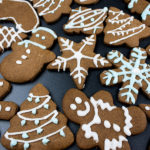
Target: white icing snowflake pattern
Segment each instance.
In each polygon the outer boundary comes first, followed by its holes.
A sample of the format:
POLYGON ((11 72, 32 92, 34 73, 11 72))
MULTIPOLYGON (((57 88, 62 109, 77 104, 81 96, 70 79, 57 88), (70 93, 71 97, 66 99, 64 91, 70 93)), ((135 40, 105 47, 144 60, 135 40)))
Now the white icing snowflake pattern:
POLYGON ((96 41, 96 36, 94 35, 89 36, 91 37, 85 37, 87 38, 80 43, 79 42, 80 48, 77 45, 75 48, 74 44, 75 44, 74 42, 64 38, 60 38, 60 46, 61 44, 63 48, 62 51, 63 53, 67 53, 70 55, 70 52, 72 55, 68 57, 58 56, 56 60, 50 64, 51 67, 49 68, 48 66, 48 69, 52 69, 57 66, 58 70, 63 69, 64 72, 67 68, 69 68, 71 72, 70 74, 73 78, 76 83, 76 78, 77 80, 78 89, 79 88, 83 88, 84 86, 83 82, 88 74, 87 67, 90 68, 87 64, 84 63, 83 62, 81 66, 81 61, 85 60, 92 64, 93 68, 99 68, 106 67, 111 65, 105 58, 100 56, 100 54, 96 54, 93 52, 94 50, 95 45, 96 41), (73 66, 71 62, 75 60, 76 62, 76 67, 73 66), (88 50, 89 52, 89 54, 85 52, 85 48, 87 52, 88 50), (92 47, 88 49, 87 47, 92 47), (76 47, 78 48, 80 49, 76 49, 76 47))
POLYGON ((131 104, 135 104, 137 97, 139 88, 143 88, 142 89, 149 97, 150 95, 150 67, 149 65, 145 63, 147 56, 146 50, 139 48, 133 48, 132 52, 131 50, 131 55, 129 60, 124 57, 121 53, 117 51, 113 51, 109 52, 108 56, 108 60, 110 60, 117 68, 117 69, 105 71, 101 74, 101 81, 106 80, 104 81, 105 83, 103 84, 109 85, 116 84, 122 82, 124 83, 122 88, 120 89, 120 93, 119 95, 120 101, 131 104))

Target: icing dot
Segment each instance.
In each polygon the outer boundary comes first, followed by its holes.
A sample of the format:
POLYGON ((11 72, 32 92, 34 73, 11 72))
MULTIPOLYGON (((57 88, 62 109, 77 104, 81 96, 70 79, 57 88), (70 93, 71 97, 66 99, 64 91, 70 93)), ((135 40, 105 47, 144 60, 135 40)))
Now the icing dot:
POLYGON ((22 55, 21 58, 23 59, 27 59, 27 56, 26 55, 22 55))
POLYGON ((2 82, 0 82, 0 86, 3 86, 5 84, 2 82))
POLYGON ((22 64, 22 61, 18 60, 17 59, 16 64, 22 64))
POLYGON ((31 52, 30 49, 27 49, 26 52, 28 54, 32 53, 31 52))
POLYGON ((113 124, 113 128, 116 132, 120 132, 120 128, 119 125, 115 124, 113 124))
POLYGON ((26 150, 30 147, 29 143, 26 142, 24 145, 24 150, 26 150))
POLYGON ((104 125, 106 128, 110 128, 111 126, 110 122, 107 120, 105 120, 104 123, 104 125))
POLYGON ((22 136, 22 138, 26 139, 29 138, 28 134, 27 133, 23 133, 22 136))
POLYGON ((45 146, 50 140, 45 138, 42 140, 42 142, 45 146))
POLYGON ((5 112, 6 110, 7 112, 11 110, 11 106, 10 108, 9 106, 5 108, 5 112))
POLYGON ((42 36, 42 40, 45 40, 47 38, 44 36, 42 36))
POLYGON ((78 107, 74 104, 71 104, 70 107, 72 110, 76 110, 77 108, 78 107))
POLYGON ((91 21, 94 22, 96 20, 93 18, 91 18, 91 21))
POLYGON ((150 110, 150 107, 146 106, 145 109, 146 110, 150 110))
POLYGON ((65 134, 63 130, 61 130, 60 133, 61 136, 65 137, 65 134))
POLYGON ((38 34, 36 34, 36 37, 40 37, 40 35, 38 34))
POLYGON ((17 141, 15 140, 11 140, 10 145, 10 147, 13 147, 17 145, 17 141))
POLYGON ((76 97, 75 100, 75 101, 77 104, 81 104, 82 103, 82 99, 80 97, 76 97))

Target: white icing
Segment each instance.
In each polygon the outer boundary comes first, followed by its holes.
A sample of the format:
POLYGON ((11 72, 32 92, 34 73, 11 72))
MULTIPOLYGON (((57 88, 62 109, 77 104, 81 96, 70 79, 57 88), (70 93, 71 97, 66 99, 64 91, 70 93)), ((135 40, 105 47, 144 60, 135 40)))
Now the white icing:
POLYGON ((128 109, 127 108, 123 106, 122 109, 124 111, 125 121, 124 132, 127 136, 131 136, 131 131, 130 130, 133 126, 131 122, 132 118, 129 113, 128 109))
POLYGON ((2 109, 2 107, 0 103, 0 112, 2 109))
POLYGON ((86 46, 94 45, 95 42, 94 35, 90 35, 92 36, 88 37, 84 40, 82 40, 83 44, 79 50, 78 51, 73 48, 74 44, 74 42, 67 39, 61 38, 60 40, 62 43, 63 48, 62 51, 68 51, 72 53, 73 55, 68 58, 66 58, 59 56, 54 60, 56 61, 52 63, 52 66, 58 66, 58 72, 60 69, 62 65, 63 67, 63 71, 65 71, 67 67, 67 63, 69 63, 69 61, 76 60, 77 65, 76 66, 70 74, 73 78, 78 80, 78 84, 81 84, 82 82, 82 77, 83 79, 87 76, 84 75, 89 73, 87 71, 84 67, 81 66, 81 62, 83 59, 92 60, 95 67, 98 67, 98 63, 99 63, 103 66, 108 63, 110 63, 104 58, 99 58, 100 56, 100 54, 97 54, 94 56, 93 57, 82 54, 82 52, 86 46))
POLYGON ((145 110, 149 111, 150 109, 149 105, 148 107, 147 105, 145 108, 145 110))
POLYGON ((22 55, 21 58, 23 59, 27 59, 27 56, 26 55, 22 55))
MULTIPOLYGON (((85 133, 85 138, 90 139, 88 138, 93 138, 93 140, 97 143, 99 142, 99 138, 97 132, 95 132, 91 130, 91 126, 95 125, 96 124, 101 124, 101 119, 98 113, 98 107, 101 106, 99 107, 103 110, 107 109, 105 110, 111 111, 117 108, 114 106, 110 106, 110 104, 108 103, 104 103, 103 100, 99 99, 100 100, 96 100, 92 97, 91 96, 90 101, 94 108, 94 117, 92 121, 87 124, 83 124, 81 128, 82 128, 82 129, 85 133)), ((106 125, 108 125, 107 123, 106 125)))
POLYGON ((120 126, 114 123, 113 126, 113 128, 116 132, 120 132, 120 126))
POLYGON ((76 110, 77 108, 78 107, 74 104, 71 104, 70 106, 71 110, 76 110))
POLYGON ((110 122, 107 120, 105 120, 104 123, 105 128, 110 128, 111 126, 110 122))
POLYGON ((86 106, 85 110, 79 110, 77 111, 77 115, 81 117, 86 116, 90 111, 90 106, 88 102, 84 102, 85 108, 86 106))
POLYGON ((10 105, 9 107, 8 105, 5 109, 5 111, 9 112, 11 109, 10 105))
POLYGON ((18 65, 22 64, 22 61, 21 60, 17 60, 16 63, 16 64, 20 64, 18 65))
POLYGON ((105 139, 104 146, 104 150, 117 150, 118 148, 121 149, 123 145, 122 144, 125 140, 127 142, 128 141, 124 136, 120 135, 119 138, 119 140, 118 140, 114 138, 113 137, 112 141, 108 139, 105 139))
POLYGON ((51 123, 54 123, 57 118, 56 118, 58 114, 58 112, 59 111, 55 110, 47 115, 39 118, 30 118, 23 116, 23 114, 28 113, 32 113, 32 111, 36 109, 37 110, 43 108, 45 104, 48 104, 46 103, 50 102, 51 98, 49 95, 41 96, 34 96, 31 92, 29 95, 32 99, 35 98, 35 99, 38 98, 46 98, 43 102, 36 107, 31 109, 25 110, 23 110, 17 113, 18 117, 22 120, 29 121, 34 121, 32 122, 43 120, 47 120, 47 122, 35 128, 29 130, 17 132, 7 132, 4 134, 5 138, 9 140, 14 142, 15 140, 17 144, 18 143, 25 143, 23 144, 28 143, 26 144, 34 143, 39 141, 43 141, 41 140, 48 138, 61 132, 61 134, 64 128, 65 130, 66 126, 64 126, 57 130, 51 133, 48 133, 48 134, 38 138, 35 137, 35 139, 29 140, 24 140, 15 138, 16 135, 26 135, 24 134, 28 135, 28 133, 32 133, 33 132, 38 131, 51 123))
POLYGON ((1 87, 5 84, 4 83, 3 81, 0 81, 0 85, 1 87))
POLYGON ((0 47, 3 51, 4 49, 5 48, 9 48, 13 42, 16 42, 16 39, 22 40, 21 36, 19 35, 20 33, 20 31, 14 31, 16 30, 12 27, 9 28, 6 26, 2 27, 0 29, 0 36, 2 36, 2 39, 0 41, 0 47), (5 47, 4 46, 5 44, 5 47))
POLYGON ((75 100, 75 101, 77 104, 81 104, 82 103, 82 99, 80 97, 76 97, 75 100))
POLYGON ((32 6, 28 1, 22 0, 10 0, 16 2, 25 3, 30 7, 33 13, 36 18, 36 23, 30 30, 26 30, 22 28, 22 24, 19 24, 15 18, 10 16, 8 17, 4 17, 0 18, 0 20, 14 20, 12 21, 16 24, 16 28, 17 28, 19 33, 22 32, 26 33, 30 32, 34 29, 37 28, 38 24, 39 26, 39 18, 36 12, 32 6))
POLYGON ((30 48, 29 50, 28 48, 26 51, 27 54, 30 54, 31 52, 30 48))
POLYGON ((115 29, 107 31, 108 37, 110 33, 111 34, 116 37, 117 36, 118 36, 120 37, 116 40, 109 42, 111 44, 119 43, 120 42, 127 39, 132 37, 142 32, 146 27, 146 25, 144 24, 142 24, 136 27, 130 28, 128 26, 128 29, 124 30, 125 27, 131 24, 132 24, 132 23, 134 19, 134 17, 133 16, 125 18, 126 19, 119 19, 120 16, 124 16, 126 14, 122 11, 115 11, 109 10, 109 13, 111 13, 115 16, 113 18, 108 20, 109 23, 113 24, 117 23, 115 24, 121 24, 120 26, 115 29))
POLYGON ((107 16, 106 14, 108 10, 109 9, 105 7, 104 9, 97 9, 93 10, 88 8, 84 10, 82 10, 82 7, 79 7, 79 9, 74 9, 71 11, 76 12, 76 13, 70 16, 69 21, 65 26, 64 28, 67 29, 83 29, 83 31, 88 31, 93 30, 93 34, 94 32, 95 34, 97 29, 102 29, 103 27, 103 23, 105 19, 107 16), (91 20, 91 22, 87 23, 84 22, 88 22, 86 21, 91 20), (96 19, 93 18, 96 17, 96 19))
POLYGON ((45 8, 39 12, 39 16, 43 16, 49 14, 54 14, 61 6, 61 4, 65 1, 63 0, 57 0, 58 1, 59 1, 57 5, 55 3, 56 0, 46 0, 42 1, 44 0, 38 0, 38 2, 34 4, 34 7, 37 8, 45 8))

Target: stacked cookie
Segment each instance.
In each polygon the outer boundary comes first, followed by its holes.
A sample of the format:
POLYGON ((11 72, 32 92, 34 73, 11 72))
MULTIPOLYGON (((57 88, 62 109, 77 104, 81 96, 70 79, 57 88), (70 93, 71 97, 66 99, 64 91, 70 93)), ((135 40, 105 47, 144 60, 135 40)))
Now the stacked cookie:
POLYGON ((0 51, 3 53, 5 49, 12 48, 11 52, 5 56, 0 64, 0 72, 4 79, 0 79, 0 99, 4 98, 11 89, 10 83, 14 84, 22 84, 36 81, 36 79, 44 69, 51 70, 56 70, 61 74, 60 70, 65 71, 69 70, 71 77, 75 84, 76 88, 69 89, 62 97, 62 107, 64 114, 58 111, 56 105, 53 101, 49 92, 44 85, 40 84, 35 85, 30 91, 26 99, 21 105, 18 112, 18 105, 11 101, 0 101, 0 120, 10 120, 10 127, 1 138, 1 143, 6 149, 17 150, 51 150, 66 149, 75 142, 80 149, 89 149, 97 147, 103 150, 130 150, 131 147, 126 137, 139 134, 145 131, 147 124, 146 116, 150 118, 150 108, 149 104, 145 104, 136 105, 136 104, 140 88, 144 92, 149 100, 150 96, 150 66, 147 61, 147 58, 150 53, 150 47, 145 48, 139 47, 141 39, 150 37, 149 16, 149 2, 140 0, 125 0, 132 12, 136 12, 143 15, 141 21, 119 9, 115 7, 93 8, 93 4, 100 3, 99 0, 75 0, 74 2, 81 6, 71 9, 72 0, 34 0, 30 2, 22 0, 2 0, 0 3, 0 18, 1 22, 12 21, 16 27, 0 26, 0 51), (86 82, 89 73, 89 69, 98 70, 103 69, 99 76, 101 84, 105 86, 110 86, 122 83, 122 87, 119 88, 118 99, 122 104, 121 108, 115 105, 111 94, 103 89, 99 91, 89 98, 86 95, 82 90, 87 87, 86 82), (79 42, 75 42, 76 40, 60 36, 59 29, 55 31, 47 27, 44 27, 43 22, 40 25, 41 16, 46 23, 53 23, 59 20, 63 14, 69 15, 68 20, 62 27, 66 34, 75 35, 84 34, 86 37, 79 42), (124 45, 131 48, 130 57, 127 57, 118 50, 112 50, 108 52, 107 57, 103 57, 97 52, 96 45, 98 42, 99 36, 103 36, 103 43, 108 46, 119 46, 124 45), (71 131, 67 125, 67 118, 80 126, 77 133, 71 131), (61 52, 58 56, 50 49, 57 40, 61 52), (127 107, 123 104, 131 105, 135 105, 127 107))

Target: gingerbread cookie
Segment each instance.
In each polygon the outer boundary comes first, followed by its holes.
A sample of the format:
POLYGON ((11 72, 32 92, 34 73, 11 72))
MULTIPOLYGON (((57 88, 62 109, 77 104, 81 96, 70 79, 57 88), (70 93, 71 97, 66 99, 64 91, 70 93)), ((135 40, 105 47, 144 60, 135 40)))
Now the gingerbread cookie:
POLYGON ((108 8, 106 7, 102 9, 96 9, 92 10, 91 8, 82 7, 78 7, 80 8, 73 9, 69 18, 68 24, 64 25, 64 30, 69 33, 74 33, 72 32, 78 33, 83 32, 81 33, 90 34, 99 34, 103 31, 103 27, 104 27, 103 23, 107 16, 107 14, 108 8))
POLYGON ((140 104, 139 106, 146 114, 149 119, 150 119, 150 104, 140 104))
POLYGON ((43 0, 45 1, 41 0, 32 0, 33 4, 33 7, 37 9, 38 11, 39 16, 43 16, 44 20, 49 23, 55 22, 56 21, 60 18, 62 14, 69 14, 71 10, 70 6, 72 2, 72 0, 43 0))
POLYGON ((0 79, 0 100, 2 100, 2 98, 3 98, 8 94, 11 89, 11 87, 10 83, 3 79, 0 79))
POLYGON ((128 59, 122 54, 118 51, 112 50, 114 51, 109 52, 107 56, 108 60, 117 68, 105 71, 100 75, 100 79, 103 85, 109 86, 123 82, 123 84, 122 88, 120 88, 119 96, 119 100, 124 103, 131 104, 135 104, 136 102, 140 87, 143 91, 150 99, 150 66, 146 63, 147 55, 146 50, 141 48, 133 48, 133 50, 131 52, 130 59, 128 59))
POLYGON ((124 0, 127 4, 128 2, 128 7, 131 11, 132 13, 137 12, 135 13, 140 14, 143 22, 144 23, 148 26, 150 26, 150 2, 145 0, 124 0))
POLYGON ((22 83, 30 81, 34 79, 39 73, 45 64, 50 62, 54 60, 55 58, 55 54, 47 49, 47 48, 51 47, 54 41, 57 37, 55 33, 50 29, 44 27, 40 27, 32 31, 32 33, 33 33, 30 39, 31 40, 26 40, 16 43, 14 43, 12 47, 13 51, 12 53, 5 57, 0 65, 0 70, 3 77, 9 81, 18 83, 22 83))
POLYGON ((12 21, 16 24, 16 28, 21 32, 25 32, 26 33, 31 31, 36 28, 39 24, 39 20, 38 16, 36 12, 32 6, 28 1, 24 0, 1 0, 0 3, 0 20, 8 20, 12 21))
POLYGON ((92 35, 88 37, 87 37, 79 43, 76 43, 68 39, 61 37, 58 38, 58 40, 62 54, 62 56, 58 56, 53 62, 49 64, 47 68, 52 70, 53 69, 58 69, 58 71, 62 68, 64 72, 67 69, 69 69, 71 73, 70 74, 72 77, 76 85, 79 89, 83 89, 84 87, 85 81, 88 74, 88 69, 91 68, 100 68, 109 67, 112 65, 103 57, 99 55, 101 54, 95 54, 94 51, 95 46, 96 42, 96 35, 92 35))
POLYGON ((90 99, 82 92, 76 89, 70 89, 65 95, 63 101, 63 109, 67 117, 74 122, 81 125, 77 133, 76 140, 78 146, 82 149, 90 149, 94 147, 98 147, 102 150, 130 150, 130 146, 126 137, 127 136, 138 134, 144 131, 146 127, 147 124, 146 117, 143 111, 139 108, 135 106, 129 107, 127 108, 123 106, 122 108, 117 107, 113 104, 113 100, 111 94, 108 92, 104 91, 100 91, 93 95, 90 99))
POLYGON ((132 16, 129 15, 125 13, 121 10, 118 9, 114 7, 111 7, 109 10, 109 16, 106 21, 106 26, 104 30, 104 34, 105 34, 104 38, 104 42, 107 44, 116 46, 119 45, 125 44, 129 46, 130 47, 135 47, 139 46, 139 40, 143 38, 149 37, 150 35, 150 28, 143 24, 132 16))
POLYGON ((150 54, 150 44, 146 49, 146 50, 149 56, 150 54))
POLYGON ((75 0, 75 2, 81 5, 84 5, 95 4, 100 1, 98 0, 75 0))
POLYGON ((14 102, 10 102, 4 101, 1 102, 0 100, 0 120, 9 120, 16 114, 18 107, 14 102))
POLYGON ((5 48, 6 49, 10 47, 12 43, 21 41, 22 39, 26 38, 27 35, 23 33, 19 32, 21 31, 16 31, 13 27, 1 26, 0 27, 0 52, 3 52, 5 48))
POLYGON ((73 135, 69 128, 67 126, 67 120, 65 116, 61 113, 56 110, 56 105, 52 100, 47 89, 41 84, 38 84, 30 91, 29 96, 23 103, 21 106, 20 110, 17 114, 17 115, 13 117, 10 123, 10 127, 4 135, 1 141, 3 145, 6 149, 17 150, 23 149, 26 150, 48 150, 52 149, 53 150, 64 149, 71 145, 73 143, 74 139, 73 135))

